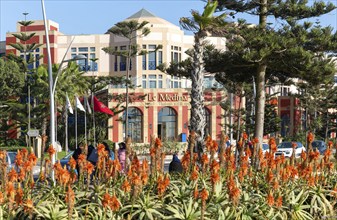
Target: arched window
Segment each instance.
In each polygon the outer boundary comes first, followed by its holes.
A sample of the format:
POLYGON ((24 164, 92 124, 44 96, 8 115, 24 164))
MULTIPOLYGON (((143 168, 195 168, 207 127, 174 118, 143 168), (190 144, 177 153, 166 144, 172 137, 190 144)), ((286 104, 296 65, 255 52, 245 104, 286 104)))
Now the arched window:
POLYGON ((169 107, 165 107, 161 109, 158 114, 158 126, 157 124, 158 137, 165 141, 166 140, 172 141, 176 140, 176 136, 177 132, 176 129, 177 125, 177 115, 174 109, 169 107))
MULTIPOLYGON (((131 137, 132 141, 138 143, 144 142, 142 137, 143 135, 142 131, 143 131, 142 127, 143 129, 142 123, 143 125, 143 119, 141 111, 138 108, 134 107, 129 107, 128 110, 128 136, 131 137)), ((125 120, 125 113, 127 112, 124 112, 123 117, 124 122, 125 120)), ((124 132, 125 130, 125 125, 124 123, 123 130, 124 132)))
POLYGON ((212 131, 211 117, 211 113, 209 109, 207 108, 205 108, 206 123, 205 130, 205 135, 211 135, 212 131))

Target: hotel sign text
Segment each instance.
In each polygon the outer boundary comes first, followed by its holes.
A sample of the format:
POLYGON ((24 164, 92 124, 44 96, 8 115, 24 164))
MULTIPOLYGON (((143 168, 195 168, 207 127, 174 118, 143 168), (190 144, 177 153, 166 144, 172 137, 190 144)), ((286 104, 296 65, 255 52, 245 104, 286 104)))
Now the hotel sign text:
POLYGON ((172 93, 160 93, 156 94, 148 94, 148 101, 188 101, 188 96, 186 95, 180 95, 172 93))

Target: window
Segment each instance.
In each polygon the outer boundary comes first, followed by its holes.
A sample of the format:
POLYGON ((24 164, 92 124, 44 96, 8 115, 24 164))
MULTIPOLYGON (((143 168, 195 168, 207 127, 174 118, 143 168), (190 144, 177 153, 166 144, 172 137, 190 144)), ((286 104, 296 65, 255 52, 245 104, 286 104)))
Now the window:
POLYGON ((73 47, 71 48, 71 52, 77 52, 77 48, 73 47))
POLYGON ((157 76, 155 75, 149 75, 149 88, 157 88, 157 76))
POLYGON ((148 49, 151 50, 155 50, 156 49, 156 45, 149 45, 148 49))
POLYGON ((146 45, 142 45, 142 48, 145 49, 148 47, 146 45))
POLYGON ((149 58, 148 65, 148 69, 151 70, 156 70, 156 52, 154 51, 152 51, 148 53, 148 60, 149 58))
POLYGON ((40 48, 36 48, 35 52, 39 52, 40 50, 40 48))
MULTIPOLYGON (((128 110, 128 135, 126 136, 131 137, 131 138, 133 142, 139 143, 143 142, 143 136, 142 132, 143 124, 143 118, 142 113, 138 108, 134 107, 129 107, 128 110)), ((126 115, 124 110, 123 119, 125 122, 125 117, 126 115)), ((125 124, 124 122, 123 131, 125 131, 125 124)))
POLYGON ((146 54, 142 55, 142 69, 145 70, 146 70, 146 54))
POLYGON ((88 69, 88 58, 88 54, 80 54, 86 56, 87 58, 85 59, 79 60, 77 61, 81 71, 87 71, 88 69))
POLYGON ((158 77, 158 88, 163 88, 163 77, 164 76, 160 75, 158 77))
POLYGON ((88 52, 88 47, 79 47, 78 50, 80 52, 88 52))
POLYGON ((128 48, 125 46, 120 46, 120 50, 126 50, 128 48))
POLYGON ((181 47, 175 46, 171 46, 171 62, 181 62, 181 47))
POLYGON ((181 83, 179 78, 175 76, 171 77, 171 82, 170 80, 171 84, 171 88, 181 88, 181 83))
POLYGON ((126 57, 120 56, 120 68, 119 66, 120 70, 121 71, 126 71, 126 57))
POLYGON ((90 47, 90 51, 93 52, 95 52, 95 47, 90 47))
MULTIPOLYGON (((97 65, 97 63, 91 60, 90 61, 90 70, 93 71, 97 71, 98 70, 97 65)), ((91 53, 90 55, 90 59, 95 59, 96 57, 94 53, 91 53)))
POLYGON ((161 109, 158 114, 158 126, 157 124, 158 137, 162 139, 160 140, 167 141, 172 141, 176 140, 176 131, 177 115, 174 109, 169 107, 165 107, 161 109))

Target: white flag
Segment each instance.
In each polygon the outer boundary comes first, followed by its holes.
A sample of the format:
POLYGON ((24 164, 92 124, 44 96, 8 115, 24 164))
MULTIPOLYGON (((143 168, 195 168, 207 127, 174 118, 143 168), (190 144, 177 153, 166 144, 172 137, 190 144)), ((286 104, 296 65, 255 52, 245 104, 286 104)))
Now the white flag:
POLYGON ((72 115, 73 113, 73 109, 69 100, 69 98, 67 94, 66 97, 66 107, 69 111, 72 115))
POLYGON ((76 107, 82 111, 85 112, 85 110, 83 106, 77 96, 76 98, 76 107))
POLYGON ((85 100, 85 104, 87 108, 87 111, 90 115, 92 113, 91 110, 91 109, 90 105, 88 101, 88 97, 85 97, 84 100, 85 100))

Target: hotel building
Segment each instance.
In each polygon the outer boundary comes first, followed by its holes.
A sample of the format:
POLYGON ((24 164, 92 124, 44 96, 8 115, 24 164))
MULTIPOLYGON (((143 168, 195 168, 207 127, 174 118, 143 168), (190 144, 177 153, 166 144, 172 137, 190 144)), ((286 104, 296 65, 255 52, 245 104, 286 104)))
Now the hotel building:
MULTIPOLYGON (((130 75, 132 81, 137 88, 129 92, 134 94, 129 105, 128 122, 128 134, 135 142, 148 143, 152 135, 168 140, 185 141, 189 131, 190 105, 190 93, 191 81, 186 79, 170 76, 156 69, 157 65, 183 60, 187 58, 185 51, 192 48, 194 37, 186 34, 177 26, 142 9, 125 20, 148 21, 147 27, 150 28, 150 34, 144 37, 136 37, 133 42, 149 52, 145 55, 131 58, 130 75), (141 95, 145 96, 145 100, 134 98, 141 95), (155 50, 160 44, 162 49, 155 50)), ((58 23, 48 20, 48 24, 52 63, 60 63, 73 38, 75 38, 67 55, 67 60, 81 53, 86 56, 87 60, 78 61, 80 65, 86 72, 86 76, 126 76, 126 58, 105 53, 101 48, 110 47, 120 50, 126 50, 128 41, 124 38, 107 33, 91 35, 67 35, 60 32, 60 28, 58 23), (96 63, 89 60, 92 58, 99 58, 96 63)), ((215 90, 216 82, 212 76, 205 76, 205 109, 207 120, 207 132, 213 139, 217 138, 223 128, 225 120, 222 116, 224 112, 218 103, 226 98, 226 94, 222 91, 215 90)), ((20 56, 20 52, 8 45, 19 41, 11 34, 23 32, 35 32, 35 36, 27 43, 39 43, 43 45, 31 53, 38 60, 31 66, 36 67, 43 63, 47 64, 47 55, 45 39, 44 25, 42 21, 35 21, 32 25, 25 27, 17 23, 17 32, 6 33, 6 54, 12 52, 20 56), (43 54, 43 59, 38 59, 43 54)), ((108 134, 109 140, 116 142, 122 141, 125 137, 123 123, 120 119, 125 114, 121 113, 110 118, 108 123, 109 127, 108 134)), ((227 39, 216 37, 207 37, 208 41, 220 49, 225 49, 227 39)), ((107 88, 107 92, 114 95, 125 93, 125 87, 112 85, 107 88)), ((118 104, 114 101, 110 101, 107 105, 111 108, 118 104)))

